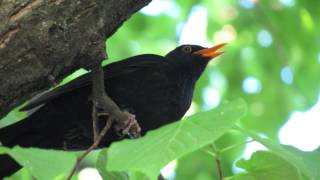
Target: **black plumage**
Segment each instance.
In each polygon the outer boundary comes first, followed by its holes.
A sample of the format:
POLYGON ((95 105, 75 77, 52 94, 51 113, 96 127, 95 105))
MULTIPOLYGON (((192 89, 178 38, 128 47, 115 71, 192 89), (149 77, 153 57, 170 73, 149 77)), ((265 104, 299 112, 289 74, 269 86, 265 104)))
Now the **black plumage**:
MULTIPOLYGON (((216 51, 225 44, 221 44, 211 48, 204 48, 200 46, 192 45, 186 45, 180 46, 166 55, 165 57, 151 54, 140 55, 128 58, 124 60, 113 63, 104 67, 105 80, 107 93, 118 105, 122 110, 126 110, 135 115, 143 134, 150 130, 157 128, 165 124, 181 119, 191 104, 193 92, 196 82, 201 75, 210 60, 223 53, 216 51)), ((23 110, 29 110, 33 108, 39 108, 34 113, 19 122, 4 128, 0 130, 0 141, 5 146, 11 147, 17 145, 25 147, 36 147, 50 149, 83 150, 89 147, 93 143, 92 122, 91 118, 92 102, 90 101, 91 87, 91 79, 89 73, 72 81, 49 92, 30 102, 23 110)), ((113 142, 121 139, 112 128, 102 140, 99 147, 104 147, 108 146, 113 142)), ((1 168, 9 163, 14 167, 11 159, 2 155, 0 158, 0 178, 2 172, 1 168)), ((103 123, 100 124, 102 129, 103 123)))

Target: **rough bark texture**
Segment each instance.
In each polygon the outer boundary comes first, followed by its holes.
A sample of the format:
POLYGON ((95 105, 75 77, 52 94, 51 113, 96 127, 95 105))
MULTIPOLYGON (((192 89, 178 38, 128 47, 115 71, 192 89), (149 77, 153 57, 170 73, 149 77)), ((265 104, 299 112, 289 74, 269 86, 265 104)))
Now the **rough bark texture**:
POLYGON ((79 68, 84 67, 85 68, 104 58, 105 54, 105 39, 112 35, 120 25, 136 11, 152 0, 71 0, 0 0, 0 118, 7 114, 11 109, 40 91, 52 87, 64 77, 79 68))

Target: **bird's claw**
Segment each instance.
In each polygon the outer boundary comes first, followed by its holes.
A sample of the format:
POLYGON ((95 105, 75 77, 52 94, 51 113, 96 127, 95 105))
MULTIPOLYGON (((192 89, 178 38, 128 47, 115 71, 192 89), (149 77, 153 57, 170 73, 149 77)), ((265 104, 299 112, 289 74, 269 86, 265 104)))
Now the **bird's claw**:
POLYGON ((126 117, 126 118, 122 124, 117 124, 115 127, 116 130, 118 134, 122 137, 127 135, 128 136, 131 138, 136 138, 140 137, 141 129, 136 119, 135 120, 135 115, 134 115, 130 113, 125 111, 126 112, 123 112, 126 117))
POLYGON ((109 116, 110 114, 111 113, 102 112, 98 112, 97 115, 99 117, 105 116, 109 116))

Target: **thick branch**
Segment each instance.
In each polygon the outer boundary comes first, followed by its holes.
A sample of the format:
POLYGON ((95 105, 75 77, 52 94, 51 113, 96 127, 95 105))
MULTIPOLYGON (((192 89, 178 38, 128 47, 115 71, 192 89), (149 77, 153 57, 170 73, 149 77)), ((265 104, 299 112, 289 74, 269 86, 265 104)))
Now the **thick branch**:
POLYGON ((0 0, 0 109, 0 118, 7 114, 11 109, 40 91, 47 89, 78 68, 90 66, 103 59, 105 52, 105 39, 112 35, 120 25, 136 11, 152 0, 94 0, 90 1, 84 0, 71 1, 65 0, 0 0))

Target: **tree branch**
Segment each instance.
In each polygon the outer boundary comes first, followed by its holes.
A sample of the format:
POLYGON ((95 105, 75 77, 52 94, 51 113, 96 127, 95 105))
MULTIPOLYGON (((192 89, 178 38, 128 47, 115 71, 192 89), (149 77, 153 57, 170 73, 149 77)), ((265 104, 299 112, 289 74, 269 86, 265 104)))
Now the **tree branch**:
POLYGON ((51 87, 61 80, 67 75, 80 68, 89 68, 101 61, 104 57, 105 53, 105 39, 111 36, 121 24, 135 12, 152 0, 95 0, 91 1, 79 0, 75 1, 59 0, 50 0, 46 1, 40 0, 2 0, 0 3, 0 109, 0 118, 4 116, 13 108, 39 92, 51 87))

